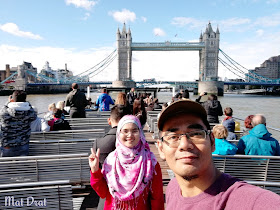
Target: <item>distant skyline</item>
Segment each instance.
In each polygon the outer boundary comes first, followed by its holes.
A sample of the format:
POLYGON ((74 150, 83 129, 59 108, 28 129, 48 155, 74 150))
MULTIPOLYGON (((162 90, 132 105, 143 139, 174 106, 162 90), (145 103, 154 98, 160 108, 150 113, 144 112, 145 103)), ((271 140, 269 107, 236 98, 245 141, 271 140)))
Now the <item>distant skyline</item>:
MULTIPOLYGON (((46 1, 30 0, 0 0, 0 70, 4 70, 6 64, 15 67, 24 61, 30 62, 40 71, 47 60, 53 69, 62 69, 67 64, 69 70, 73 71, 74 75, 81 73, 94 66, 110 54, 116 47, 116 33, 119 26, 121 31, 124 21, 131 30, 133 42, 191 42, 198 41, 200 33, 204 31, 209 20, 215 32, 218 26, 220 33, 220 48, 232 58, 248 69, 254 69, 270 57, 280 55, 280 0, 191 0, 187 1, 181 0, 169 1, 163 0, 147 1, 149 0, 135 1, 121 0, 117 1, 91 0, 50 0, 46 1)), ((192 81, 198 79, 199 59, 198 51, 173 52, 133 52, 132 71, 132 78, 137 81, 144 79, 153 78, 160 80, 169 80, 192 81)), ((109 81, 117 79, 117 62, 116 60, 105 70, 91 79, 95 81, 104 80, 109 81)), ((237 78, 219 63, 219 77, 237 78)), ((223 58, 221 52, 219 56, 223 58)))

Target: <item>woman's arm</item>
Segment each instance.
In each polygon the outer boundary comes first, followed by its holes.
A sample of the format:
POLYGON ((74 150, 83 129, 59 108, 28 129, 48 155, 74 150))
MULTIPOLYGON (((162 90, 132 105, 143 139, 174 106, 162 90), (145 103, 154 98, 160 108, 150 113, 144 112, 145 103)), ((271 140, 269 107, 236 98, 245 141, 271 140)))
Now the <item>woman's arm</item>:
POLYGON ((155 172, 154 176, 152 180, 152 184, 151 199, 151 209, 154 210, 160 210, 164 209, 164 203, 163 190, 163 186, 161 169, 159 163, 157 163, 155 167, 155 172))
POLYGON ((92 187, 99 196, 100 197, 104 199, 105 198, 110 194, 107 184, 107 183, 101 172, 101 169, 99 169, 99 170, 93 173, 92 172, 91 170, 90 174, 91 172, 91 177, 90 182, 92 187))

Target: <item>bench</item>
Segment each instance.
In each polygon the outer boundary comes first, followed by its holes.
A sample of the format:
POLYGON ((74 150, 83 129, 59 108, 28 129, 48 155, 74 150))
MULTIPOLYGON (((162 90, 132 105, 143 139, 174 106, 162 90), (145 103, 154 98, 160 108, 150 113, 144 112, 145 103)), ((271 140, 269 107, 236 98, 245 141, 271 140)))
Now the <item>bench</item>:
POLYGON ((60 181, 42 182, 38 182, 10 184, 6 184, 0 185, 0 209, 53 209, 68 210, 73 209, 72 187, 69 183, 69 180, 62 180, 60 181))
POLYGON ((95 122, 91 123, 75 123, 70 125, 72 130, 78 130, 95 129, 104 129, 106 134, 110 129, 111 128, 110 125, 106 122, 95 122))
POLYGON ((84 182, 89 183, 90 179, 90 169, 88 163, 88 153, 83 153, 79 154, 54 155, 38 156, 31 156, 9 157, 4 157, 0 158, 0 184, 7 184, 29 182, 37 182, 59 180, 70 180, 70 183, 77 183, 79 184, 84 182))
POLYGON ((71 139, 69 140, 33 140, 29 142, 29 156, 48 155, 70 154, 81 153, 86 153, 84 152, 91 153, 90 148, 92 148, 94 143, 96 139, 71 139))
POLYGON ((35 140, 54 140, 73 139, 85 139, 100 138, 104 136, 105 134, 105 130, 104 128, 102 129, 98 129, 78 130, 63 130, 59 131, 41 132, 32 132, 30 137, 30 141, 35 140))

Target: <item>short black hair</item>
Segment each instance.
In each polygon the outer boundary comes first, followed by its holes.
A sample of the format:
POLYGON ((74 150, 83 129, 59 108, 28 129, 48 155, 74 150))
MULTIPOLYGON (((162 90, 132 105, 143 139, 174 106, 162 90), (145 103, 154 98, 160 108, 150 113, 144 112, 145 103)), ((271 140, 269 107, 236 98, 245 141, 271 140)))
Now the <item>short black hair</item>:
POLYGON ((123 105, 118 104, 114 106, 111 109, 111 111, 110 118, 117 122, 124 116, 130 114, 131 114, 131 112, 129 108, 123 105))
POLYGON ((72 86, 73 89, 78 89, 78 84, 77 83, 73 83, 72 86))
POLYGON ((182 95, 183 98, 189 98, 189 92, 186 88, 186 91, 185 89, 182 95))
POLYGON ((26 96, 27 96, 26 92, 25 92, 22 90, 15 90, 12 95, 12 99, 16 102, 26 102, 26 96))

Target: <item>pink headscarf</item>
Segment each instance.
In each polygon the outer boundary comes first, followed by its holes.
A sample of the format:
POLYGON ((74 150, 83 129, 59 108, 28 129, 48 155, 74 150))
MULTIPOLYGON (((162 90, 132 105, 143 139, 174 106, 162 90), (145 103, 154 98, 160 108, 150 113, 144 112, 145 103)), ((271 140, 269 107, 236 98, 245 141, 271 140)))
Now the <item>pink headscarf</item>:
POLYGON ((115 200, 115 204, 119 202, 132 200, 136 198, 141 195, 152 179, 156 163, 157 163, 156 157, 154 155, 150 150, 148 143, 146 142, 144 134, 141 127, 141 124, 137 117, 131 115, 127 115, 122 118, 118 124, 116 136, 116 149, 108 155, 103 165, 102 172, 107 182, 109 189, 110 193, 115 200), (119 135, 122 128, 126 123, 134 123, 138 128, 140 132, 140 139, 138 144, 133 148, 129 148, 125 146, 121 143, 119 135))

